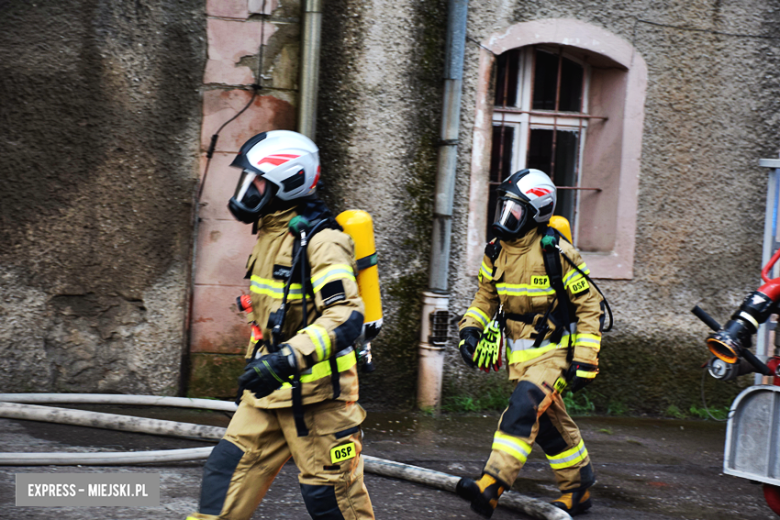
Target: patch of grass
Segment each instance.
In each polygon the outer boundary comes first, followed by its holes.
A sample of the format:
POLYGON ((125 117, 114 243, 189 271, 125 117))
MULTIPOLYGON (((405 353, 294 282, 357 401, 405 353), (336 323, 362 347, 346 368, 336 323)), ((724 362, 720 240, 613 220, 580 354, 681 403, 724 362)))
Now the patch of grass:
POLYGON ((628 407, 621 401, 609 401, 607 408, 607 414, 613 416, 625 416, 628 412, 628 407))
POLYGON ((477 402, 472 396, 459 395, 447 397, 442 406, 442 410, 453 412, 472 412, 478 410, 477 402))
POLYGON ((429 417, 435 417, 436 415, 436 410, 434 407, 430 406, 428 407, 424 407, 419 410, 425 415, 429 417))
POLYGON ((700 408, 694 405, 692 405, 689 410, 691 416, 703 419, 710 419, 723 420, 727 418, 729 413, 730 409, 729 407, 714 408, 709 407, 706 409, 702 407, 700 408), (706 412, 709 411, 709 414, 706 412))
POLYGON ((613 435, 613 431, 611 429, 607 428, 603 428, 596 431, 600 432, 598 433, 603 433, 609 435, 613 435))
POLYGON ((477 396, 459 394, 446 397, 442 406, 442 410, 450 412, 473 412, 489 410, 502 410, 507 407, 509 400, 509 395, 504 392, 501 388, 491 388, 484 394, 477 396))
POLYGON ((675 405, 671 405, 666 408, 664 415, 678 419, 683 419, 688 416, 675 405))
POLYGON ((589 415, 595 411, 595 405, 589 398, 587 394, 581 391, 581 392, 574 393, 568 392, 563 397, 564 403, 570 416, 576 416, 589 415))

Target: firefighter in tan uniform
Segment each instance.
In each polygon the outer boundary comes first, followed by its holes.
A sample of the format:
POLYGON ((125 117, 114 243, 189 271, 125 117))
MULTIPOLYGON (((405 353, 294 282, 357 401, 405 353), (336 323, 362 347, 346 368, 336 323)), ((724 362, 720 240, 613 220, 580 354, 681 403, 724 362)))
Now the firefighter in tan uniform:
POLYGON ((247 367, 239 380, 240 404, 228 427, 225 436, 214 449, 205 466, 198 513, 190 514, 190 519, 249 519, 286 461, 292 457, 299 470, 300 488, 309 514, 316 520, 374 519, 373 510, 363 479, 361 424, 366 414, 358 401, 357 357, 353 346, 362 332, 364 307, 358 292, 353 240, 341 230, 327 207, 314 195, 319 176, 318 148, 311 140, 298 133, 280 130, 259 134, 243 145, 232 165, 243 169, 236 192, 229 204, 230 212, 240 221, 254 225, 258 238, 247 265, 247 277, 251 279, 252 318, 263 337, 253 334, 247 353, 247 367))
POLYGON ((460 351, 469 366, 487 370, 500 368, 501 357, 499 343, 480 336, 487 327, 494 326, 494 317, 503 325, 510 379, 518 382, 494 436, 491 454, 479 480, 463 479, 458 484, 458 494, 471 502, 472 509, 487 518, 491 517, 501 493, 512 486, 536 441, 544 450, 563 495, 552 504, 572 514, 583 512, 591 506, 589 490, 595 480, 589 457, 577 426, 567 413, 561 395, 564 385, 575 391, 592 381, 598 371, 598 359, 603 321, 603 299, 590 285, 585 275, 589 272, 576 249, 564 239, 558 240, 559 250, 551 250, 546 258, 559 261, 560 284, 553 283, 545 263, 542 241, 554 248, 553 232, 546 226, 555 209, 556 189, 548 175, 532 169, 516 172, 499 186, 499 202, 492 230, 498 238, 488 244, 479 275, 479 287, 475 297, 460 323, 460 351), (555 285, 565 294, 557 298, 555 285))

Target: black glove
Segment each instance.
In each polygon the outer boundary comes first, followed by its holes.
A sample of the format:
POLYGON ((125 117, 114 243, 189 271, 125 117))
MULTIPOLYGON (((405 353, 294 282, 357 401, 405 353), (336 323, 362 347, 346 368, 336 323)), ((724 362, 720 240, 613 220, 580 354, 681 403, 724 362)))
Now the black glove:
POLYGON ((298 369, 294 353, 289 345, 283 344, 278 352, 263 356, 258 359, 253 359, 245 366, 245 371, 238 379, 239 387, 238 400, 239 402, 245 390, 250 390, 258 399, 266 396, 281 387, 283 383, 289 382, 298 369))
POLYGON ((468 327, 460 330, 460 336, 459 349, 465 363, 471 368, 475 368, 476 364, 473 360, 475 350, 480 340, 481 332, 477 327, 468 327))
POLYGON ((598 373, 599 371, 598 366, 574 361, 567 370, 565 377, 568 383, 566 388, 574 392, 576 392, 591 383, 598 373))

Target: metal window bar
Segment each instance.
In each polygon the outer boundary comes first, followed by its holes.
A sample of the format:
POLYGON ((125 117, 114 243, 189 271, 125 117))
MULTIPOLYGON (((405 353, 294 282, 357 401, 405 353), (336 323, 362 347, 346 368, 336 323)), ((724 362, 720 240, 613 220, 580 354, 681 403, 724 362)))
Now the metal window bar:
MULTIPOLYGON (((555 163, 557 144, 557 124, 560 105, 560 96, 563 53, 562 48, 559 48, 557 68, 556 89, 554 104, 555 109, 553 119, 552 147, 550 165, 550 175, 553 180, 553 183, 557 184, 555 176, 555 163)), ((577 175, 577 172, 575 168, 575 179, 577 175)))
POLYGON ((509 113, 526 114, 538 116, 552 116, 584 119, 600 119, 606 121, 610 118, 603 116, 591 115, 580 112, 562 112, 525 110, 507 107, 494 106, 494 112, 505 113, 509 113))

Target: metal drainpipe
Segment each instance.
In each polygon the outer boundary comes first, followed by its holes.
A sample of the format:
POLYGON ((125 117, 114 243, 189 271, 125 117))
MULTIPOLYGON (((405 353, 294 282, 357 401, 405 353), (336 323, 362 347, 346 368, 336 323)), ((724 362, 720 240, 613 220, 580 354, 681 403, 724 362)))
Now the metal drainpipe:
POLYGON ((431 253, 429 271, 429 288, 423 295, 423 306, 421 335, 419 347, 419 362, 417 404, 421 409, 440 406, 444 354, 449 324, 448 270, 450 254, 451 222, 454 194, 462 82, 468 8, 468 0, 448 0, 447 38, 444 77, 444 90, 443 111, 437 169, 431 253))
POLYGON ((322 16, 322 0, 306 0, 304 7, 302 38, 298 121, 298 132, 315 141, 319 71, 322 16))

